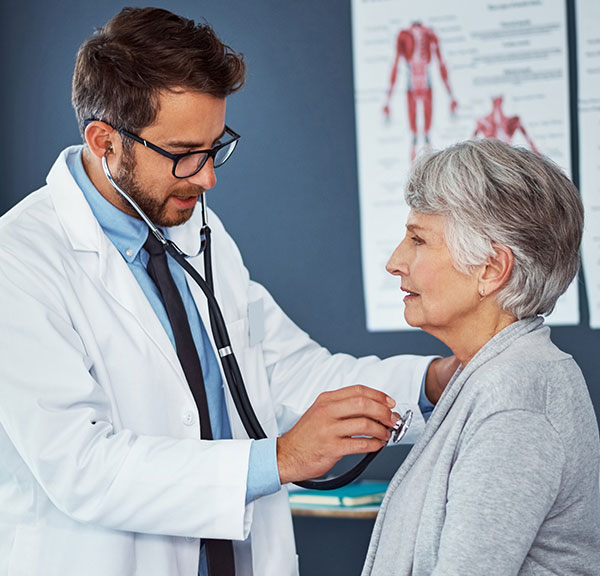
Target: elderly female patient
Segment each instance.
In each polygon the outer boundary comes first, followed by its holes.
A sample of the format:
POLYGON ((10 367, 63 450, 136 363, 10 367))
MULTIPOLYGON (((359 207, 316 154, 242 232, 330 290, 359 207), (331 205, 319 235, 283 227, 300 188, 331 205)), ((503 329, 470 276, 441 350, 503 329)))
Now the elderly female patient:
POLYGON ((518 575, 600 575, 600 493, 598 484, 600 448, 597 423, 583 376, 573 359, 553 345, 541 315, 549 314, 576 274, 583 221, 582 207, 576 188, 551 161, 531 152, 512 148, 496 140, 464 142, 426 157, 414 167, 407 186, 406 201, 411 209, 406 226, 406 235, 389 260, 387 271, 400 278, 407 322, 434 335, 449 346, 461 364, 433 412, 425 431, 391 482, 374 528, 363 575, 463 576, 518 575))

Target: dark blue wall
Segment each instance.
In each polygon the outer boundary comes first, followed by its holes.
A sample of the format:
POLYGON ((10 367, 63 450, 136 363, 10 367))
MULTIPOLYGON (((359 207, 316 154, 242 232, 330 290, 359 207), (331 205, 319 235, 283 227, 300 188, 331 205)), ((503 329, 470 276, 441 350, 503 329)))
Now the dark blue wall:
MULTIPOLYGON (((335 351, 386 356, 398 353, 447 353, 442 345, 424 333, 370 333, 366 331, 362 288, 352 71, 350 0, 306 0, 299 2, 276 0, 178 0, 156 4, 195 19, 205 18, 233 48, 244 53, 248 66, 248 85, 228 102, 228 123, 243 136, 234 160, 218 173, 219 184, 208 196, 209 204, 217 210, 240 247, 253 277, 266 285, 289 315, 318 341, 335 351)), ((2 67, 2 134, 0 214, 41 184, 60 149, 80 140, 70 104, 70 81, 77 47, 89 34, 125 5, 115 0, 99 2, 3 0, 0 16, 2 67)), ((359 574, 372 523, 367 521, 296 519, 296 527, 303 576, 359 574)), ((600 332, 587 329, 587 312, 582 308, 582 326, 553 329, 554 341, 577 358, 585 374, 597 409, 600 413, 600 332)), ((390 477, 406 451, 400 447, 380 456, 366 475, 373 477, 390 477)), ((397 223, 400 240, 404 223, 397 223)))

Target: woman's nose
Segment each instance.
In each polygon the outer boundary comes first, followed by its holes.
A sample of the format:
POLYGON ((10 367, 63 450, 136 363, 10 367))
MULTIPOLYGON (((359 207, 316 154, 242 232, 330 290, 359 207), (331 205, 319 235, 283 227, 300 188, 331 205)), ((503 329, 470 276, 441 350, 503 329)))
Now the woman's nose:
POLYGON ((406 275, 406 265, 405 260, 403 257, 403 242, 401 242, 396 248, 389 259, 386 265, 386 271, 391 274, 396 276, 401 275, 406 275))

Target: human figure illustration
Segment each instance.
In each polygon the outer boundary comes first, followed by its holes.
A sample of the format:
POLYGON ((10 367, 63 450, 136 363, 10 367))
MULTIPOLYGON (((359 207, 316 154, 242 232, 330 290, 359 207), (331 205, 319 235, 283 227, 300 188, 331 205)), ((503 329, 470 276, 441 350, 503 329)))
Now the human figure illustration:
POLYGON ((516 132, 520 131, 532 151, 538 152, 537 148, 525 129, 519 116, 506 116, 503 111, 503 96, 492 97, 492 110, 488 115, 484 116, 477 120, 475 129, 473 133, 473 137, 480 136, 487 138, 496 138, 506 143, 511 143, 516 132))
POLYGON ((433 55, 437 58, 441 76, 451 100, 450 105, 450 110, 453 114, 457 107, 457 102, 453 95, 449 81, 447 68, 441 54, 439 39, 433 30, 416 21, 411 24, 409 28, 401 30, 397 36, 395 61, 393 65, 388 93, 384 109, 385 117, 389 118, 391 114, 390 103, 397 77, 399 63, 402 58, 406 61, 408 69, 407 98, 409 123, 412 136, 411 155, 411 161, 416 157, 419 136, 421 136, 426 148, 430 148, 430 141, 429 134, 432 122, 432 89, 429 70, 433 55), (417 124, 417 108, 419 103, 423 120, 420 133, 417 124))

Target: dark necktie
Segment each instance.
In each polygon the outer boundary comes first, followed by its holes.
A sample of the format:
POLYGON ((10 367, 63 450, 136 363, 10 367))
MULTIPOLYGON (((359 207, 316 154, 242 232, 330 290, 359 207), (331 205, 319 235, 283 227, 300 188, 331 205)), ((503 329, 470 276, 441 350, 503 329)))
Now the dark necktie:
MULTIPOLYGON (((168 267, 167 258, 164 246, 150 231, 144 247, 150 256, 147 268, 148 273, 156 285, 161 295, 171 325, 173 330, 177 354, 199 411, 200 421, 201 439, 213 440, 205 387, 201 366, 181 296, 168 267)), ((210 576, 235 576, 233 549, 231 541, 226 540, 202 539, 203 544, 206 548, 208 569, 210 576)))

